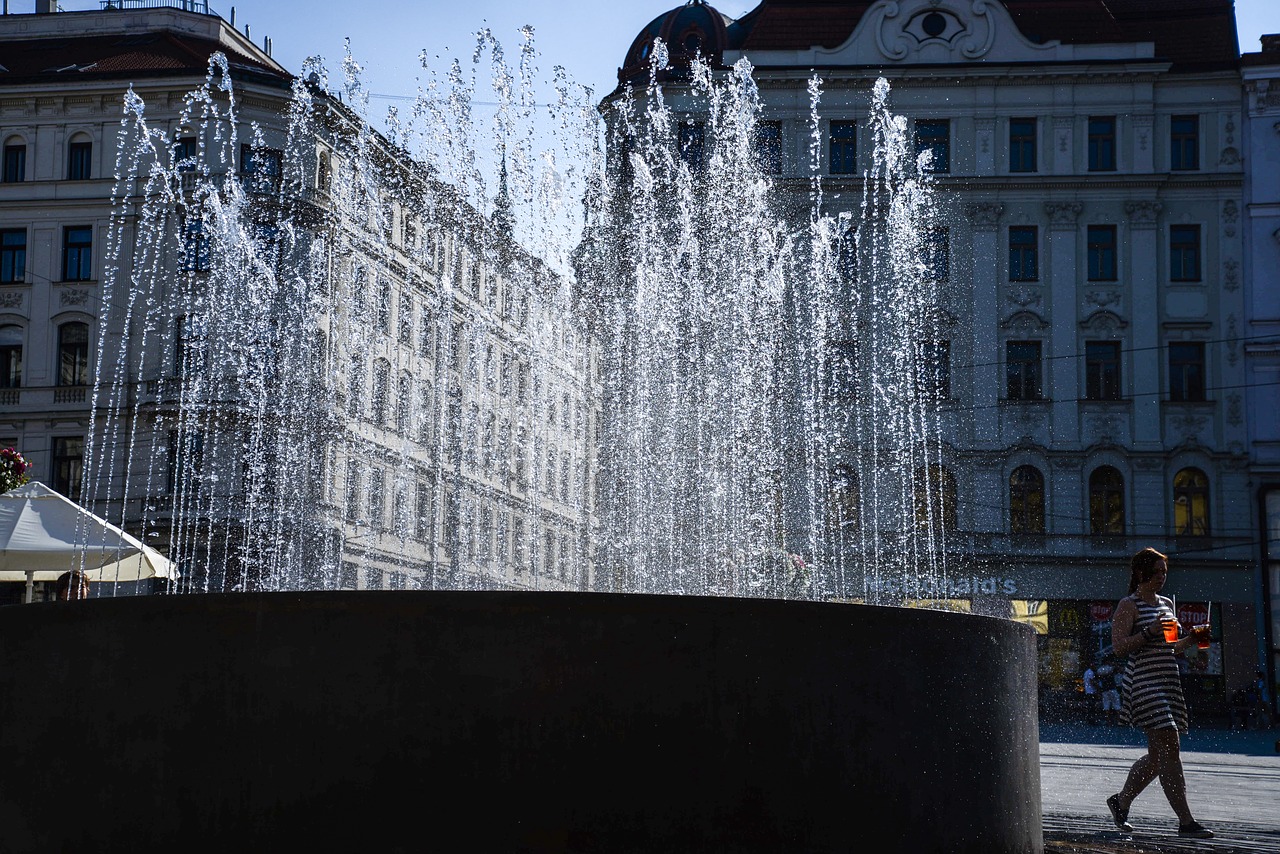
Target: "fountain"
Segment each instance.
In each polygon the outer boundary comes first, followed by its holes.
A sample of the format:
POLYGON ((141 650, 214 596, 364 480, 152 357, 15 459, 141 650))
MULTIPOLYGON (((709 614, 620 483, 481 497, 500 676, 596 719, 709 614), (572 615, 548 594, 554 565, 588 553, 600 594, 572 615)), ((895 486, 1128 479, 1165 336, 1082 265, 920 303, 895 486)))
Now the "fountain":
MULTIPOLYGON (((757 167, 758 95, 745 62, 725 74, 694 64, 687 89, 705 120, 695 135, 658 88, 615 100, 605 128, 614 157, 605 158, 592 98, 557 73, 556 151, 537 151, 531 33, 512 72, 493 36, 482 32, 475 58, 490 57, 496 109, 491 141, 474 135, 477 86, 456 63, 426 84, 407 120, 394 113, 379 134, 364 120, 358 69, 349 56, 338 100, 317 61, 296 84, 284 128, 245 128, 226 66, 216 62, 172 130, 150 128, 146 105, 131 95, 119 135, 121 214, 102 338, 137 328, 115 363, 102 346, 95 391, 98 441, 86 461, 86 493, 104 513, 163 540, 187 576, 174 593, 15 608, 0 624, 1 810, 12 850, 218 850, 286 844, 332 850, 409 850, 434 845, 492 851, 843 850, 868 833, 887 851, 1041 851, 1033 644, 1026 628, 1004 620, 892 606, 927 598, 947 576, 946 517, 932 472, 940 446, 930 408, 928 341, 938 302, 927 240, 938 209, 882 81, 870 95, 878 158, 857 212, 832 215, 815 176, 804 204, 787 203, 757 167)), ((810 82, 816 150, 821 81, 810 82)))

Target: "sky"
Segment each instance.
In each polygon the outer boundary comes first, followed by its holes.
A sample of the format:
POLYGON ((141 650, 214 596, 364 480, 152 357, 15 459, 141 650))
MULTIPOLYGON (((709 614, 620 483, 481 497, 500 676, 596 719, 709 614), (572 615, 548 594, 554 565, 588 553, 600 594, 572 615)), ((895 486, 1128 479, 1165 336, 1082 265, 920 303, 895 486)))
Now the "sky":
MULTIPOLYGON (((564 66, 573 80, 604 96, 616 85, 616 71, 636 34, 652 19, 681 4, 682 0, 461 0, 361 0, 357 2, 328 0, 240 0, 234 3, 237 27, 251 26, 251 37, 260 45, 265 35, 272 38, 273 57, 291 72, 298 72, 307 56, 321 55, 334 70, 344 51, 344 39, 350 39, 353 56, 363 67, 367 90, 375 96, 370 102, 370 113, 377 114, 400 98, 416 94, 421 68, 417 56, 425 50, 434 67, 444 69, 450 57, 469 58, 475 43, 475 32, 487 26, 512 58, 517 53, 522 25, 533 25, 541 78, 551 79, 553 66, 564 66)), ((1276 0, 1236 0, 1240 47, 1245 52, 1258 50, 1261 33, 1280 33, 1280 2, 1276 0)), ((735 19, 753 8, 759 0, 716 0, 711 5, 735 19)), ((98 0, 62 0, 61 6, 66 12, 100 8, 98 0)), ((233 4, 227 0, 210 0, 211 8, 229 20, 233 4)), ((29 11, 34 0, 9 0, 10 11, 29 11)))

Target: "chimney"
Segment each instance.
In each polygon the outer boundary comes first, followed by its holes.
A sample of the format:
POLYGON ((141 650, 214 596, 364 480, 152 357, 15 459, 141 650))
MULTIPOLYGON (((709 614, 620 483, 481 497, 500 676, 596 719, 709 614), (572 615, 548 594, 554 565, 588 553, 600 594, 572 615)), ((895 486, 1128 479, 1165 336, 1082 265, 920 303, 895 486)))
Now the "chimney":
POLYGON ((52 14, 57 12, 57 0, 36 0, 35 5, 35 14, 52 14))

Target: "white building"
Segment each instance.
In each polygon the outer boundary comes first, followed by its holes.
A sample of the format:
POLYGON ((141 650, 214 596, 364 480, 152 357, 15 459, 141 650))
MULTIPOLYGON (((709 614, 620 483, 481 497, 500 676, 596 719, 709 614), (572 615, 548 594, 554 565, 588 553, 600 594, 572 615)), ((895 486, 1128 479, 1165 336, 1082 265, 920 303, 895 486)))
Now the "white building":
POLYGON ((273 586, 586 588, 593 585, 587 544, 594 455, 587 442, 596 414, 590 400, 591 347, 557 299, 559 280, 547 267, 512 245, 501 219, 480 215, 317 84, 303 85, 230 23, 176 1, 174 7, 59 14, 41 2, 36 13, 0 16, 0 243, 0 445, 20 448, 35 464, 34 476, 141 534, 179 560, 191 590, 273 586), (145 104, 144 120, 171 148, 129 164, 140 144, 133 97, 145 104), (227 57, 226 80, 209 62, 215 52, 227 57), (138 177, 117 184, 116 170, 138 177))

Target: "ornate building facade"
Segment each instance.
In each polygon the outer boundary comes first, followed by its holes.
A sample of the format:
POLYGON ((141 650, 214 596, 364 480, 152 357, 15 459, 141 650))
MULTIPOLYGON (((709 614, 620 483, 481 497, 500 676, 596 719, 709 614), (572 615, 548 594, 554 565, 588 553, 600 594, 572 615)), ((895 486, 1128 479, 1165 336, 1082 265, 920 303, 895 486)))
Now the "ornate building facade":
MULTIPOLYGON (((939 232, 945 282, 940 351, 947 392, 937 409, 942 422, 949 546, 977 570, 949 585, 950 595, 978 611, 1047 615, 1040 640, 1042 690, 1048 700, 1069 697, 1083 668, 1109 647, 1109 613, 1126 591, 1129 556, 1150 545, 1172 556, 1170 585, 1185 624, 1212 619, 1215 645, 1191 663, 1193 702, 1222 711, 1230 692, 1250 680, 1259 661, 1262 621, 1256 580, 1258 505, 1251 478, 1251 421, 1276 421, 1274 400, 1248 397, 1250 355, 1245 252, 1245 120, 1233 11, 1229 0, 1028 2, 920 0, 836 3, 766 0, 735 21, 696 0, 649 23, 629 49, 608 104, 647 85, 656 38, 666 44, 671 65, 655 74, 672 104, 688 89, 688 62, 696 54, 724 73, 740 59, 748 60, 761 97, 762 169, 794 210, 806 210, 818 169, 826 213, 856 212, 872 156, 867 104, 877 77, 890 81, 892 110, 906 118, 920 151, 928 151, 947 226, 939 232), (809 81, 820 77, 816 137, 809 81)), ((1272 279, 1253 285, 1255 294, 1276 294, 1272 279)))

